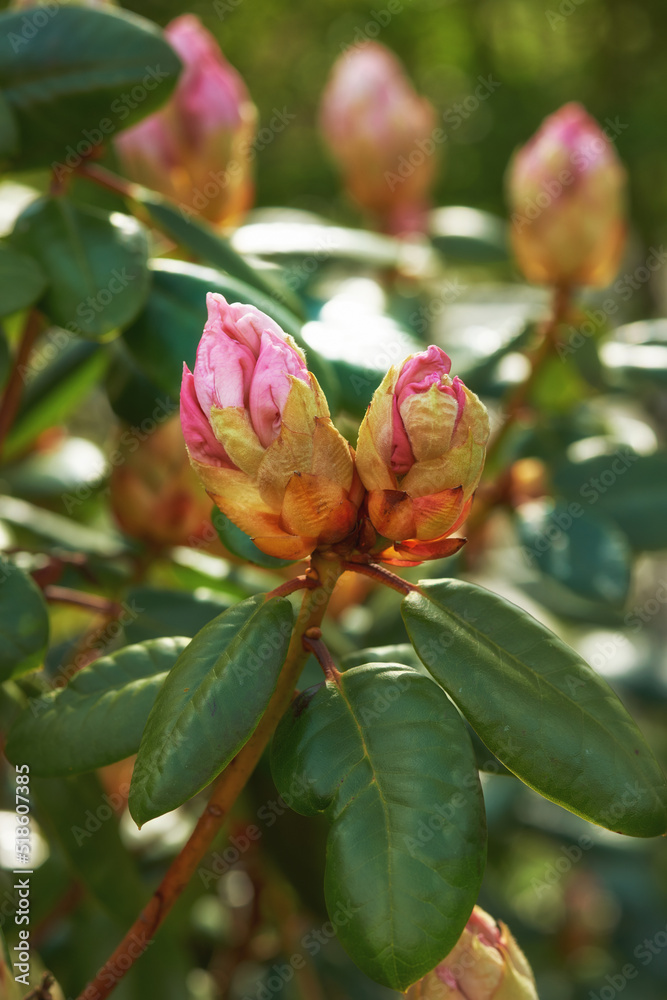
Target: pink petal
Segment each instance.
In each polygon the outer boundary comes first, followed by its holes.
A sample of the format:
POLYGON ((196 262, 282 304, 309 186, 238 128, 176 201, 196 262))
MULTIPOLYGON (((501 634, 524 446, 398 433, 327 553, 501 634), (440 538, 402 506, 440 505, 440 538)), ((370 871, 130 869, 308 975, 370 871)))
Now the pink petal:
POLYGON ((216 439, 208 419, 201 408, 196 393, 194 376, 184 364, 180 401, 180 412, 183 434, 191 457, 202 464, 234 468, 233 464, 229 459, 223 447, 216 439))

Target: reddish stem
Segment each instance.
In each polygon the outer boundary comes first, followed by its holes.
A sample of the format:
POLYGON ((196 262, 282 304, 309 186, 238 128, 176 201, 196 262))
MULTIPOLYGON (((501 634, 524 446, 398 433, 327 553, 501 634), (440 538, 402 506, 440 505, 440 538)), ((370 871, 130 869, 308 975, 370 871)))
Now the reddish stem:
POLYGON ((369 577, 391 588, 404 595, 420 590, 417 586, 406 581, 389 570, 374 563, 363 562, 354 560, 343 561, 343 569, 361 574, 369 577))
POLYGON ((307 630, 304 635, 302 641, 304 648, 313 653, 321 667, 327 680, 338 684, 340 680, 340 673, 336 667, 330 651, 322 639, 322 634, 321 629, 313 627, 307 630))
POLYGON ((311 576, 304 574, 286 581, 267 594, 268 598, 279 597, 286 597, 293 593, 303 589, 316 589, 319 585, 318 580, 311 576))
POLYGON ((117 603, 98 596, 69 588, 55 585, 48 585, 43 590, 44 596, 47 601, 72 605, 93 611, 97 613, 116 617, 121 613, 122 609, 117 603))
POLYGON ((22 394, 24 381, 22 373, 22 369, 27 365, 34 345, 42 326, 42 317, 34 308, 28 315, 22 335, 0 405, 0 452, 11 428, 18 410, 22 394))

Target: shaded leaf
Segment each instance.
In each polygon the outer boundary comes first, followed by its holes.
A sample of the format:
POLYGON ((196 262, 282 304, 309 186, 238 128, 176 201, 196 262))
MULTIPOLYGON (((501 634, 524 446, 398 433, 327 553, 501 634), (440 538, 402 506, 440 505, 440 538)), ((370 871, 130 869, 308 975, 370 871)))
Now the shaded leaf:
POLYGON ((13 763, 27 763, 36 777, 52 777, 84 772, 121 760, 137 752, 145 724, 158 692, 169 671, 188 644, 188 638, 158 639, 127 647, 95 661, 78 672, 66 686, 30 700, 29 706, 24 710, 11 729, 6 747, 6 755, 13 763))
POLYGON ((7 316, 17 311, 28 308, 38 300, 46 288, 46 276, 37 261, 32 257, 19 252, 4 241, 0 246, 0 315, 7 316))
POLYGON ((78 205, 63 197, 44 197, 30 204, 18 218, 11 239, 12 246, 37 259, 47 277, 49 286, 41 304, 43 309, 53 322, 77 334, 98 339, 127 324, 137 315, 148 295, 149 285, 147 232, 140 222, 129 216, 78 205))
POLYGON ((655 550, 667 547, 667 451, 639 455, 622 445, 612 454, 599 455, 576 462, 564 462, 553 472, 556 491, 566 498, 595 508, 595 512, 613 519, 636 549, 655 550))
POLYGON ((75 5, 60 5, 55 13, 44 8, 49 20, 38 27, 31 23, 30 10, 4 11, 0 17, 0 88, 17 125, 20 142, 10 158, 12 168, 56 167, 66 177, 96 145, 108 141, 115 132, 132 124, 159 107, 170 94, 181 68, 180 61, 156 24, 121 9, 96 9, 75 5))
POLYGON ((41 664, 48 640, 49 630, 48 612, 42 594, 32 579, 14 564, 0 557, 0 681, 18 676, 36 668, 41 664))

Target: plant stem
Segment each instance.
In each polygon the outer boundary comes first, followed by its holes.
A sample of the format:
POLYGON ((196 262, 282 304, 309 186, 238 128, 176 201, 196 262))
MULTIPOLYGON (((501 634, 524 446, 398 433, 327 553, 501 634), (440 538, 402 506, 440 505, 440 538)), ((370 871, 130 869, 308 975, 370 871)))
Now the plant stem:
POLYGON ((149 902, 109 959, 77 999, 84 1000, 92 996, 97 1000, 105 1000, 126 972, 149 945, 154 935, 194 873, 259 760, 274 730, 290 703, 294 687, 309 653, 301 640, 308 629, 319 628, 335 585, 343 570, 341 562, 313 554, 311 568, 317 576, 318 586, 305 592, 277 687, 266 711, 253 735, 216 781, 211 797, 190 838, 172 864, 149 902))
POLYGON ((343 569, 347 571, 352 571, 369 577, 391 588, 404 595, 406 595, 419 589, 416 585, 412 584, 393 573, 384 567, 371 563, 352 560, 343 562, 343 569))
POLYGON ((516 422, 545 363, 551 356, 556 345, 558 329, 566 317, 569 309, 571 289, 566 286, 557 286, 554 290, 553 313, 544 326, 542 341, 530 360, 530 370, 525 380, 517 386, 510 394, 505 407, 506 415, 504 422, 487 451, 486 461, 489 465, 496 457, 507 435, 516 422))
POLYGON ((330 651, 322 639, 322 634, 321 629, 313 627, 307 630, 303 637, 302 641, 305 649, 313 653, 321 667, 326 679, 338 684, 340 679, 340 673, 336 667, 330 651))
POLYGON ((122 609, 118 603, 96 595, 56 585, 47 585, 43 591, 44 597, 48 601, 67 604, 96 612, 97 613, 117 618, 122 609))
POLYGON ((28 315, 0 405, 0 452, 18 411, 24 382, 21 372, 29 360, 32 349, 41 329, 42 323, 42 318, 38 311, 33 309, 28 315))
MULTIPOLYGON (((571 288, 567 286, 557 286, 554 290, 554 296, 552 314, 543 329, 542 339, 530 362, 530 370, 525 380, 516 387, 510 394, 505 407, 506 415, 504 422, 487 450, 486 464, 489 468, 498 456, 508 434, 517 421, 524 406, 547 361, 552 355, 558 343, 558 330, 567 317, 570 306, 571 288)), ((479 534, 490 512, 503 498, 507 485, 507 470, 502 470, 493 482, 486 487, 484 497, 478 498, 471 516, 467 521, 466 530, 468 541, 468 552, 472 555, 479 534)))
POLYGON ((288 580, 278 586, 267 595, 269 597, 284 597, 302 589, 315 589, 320 585, 314 577, 304 574, 288 580))

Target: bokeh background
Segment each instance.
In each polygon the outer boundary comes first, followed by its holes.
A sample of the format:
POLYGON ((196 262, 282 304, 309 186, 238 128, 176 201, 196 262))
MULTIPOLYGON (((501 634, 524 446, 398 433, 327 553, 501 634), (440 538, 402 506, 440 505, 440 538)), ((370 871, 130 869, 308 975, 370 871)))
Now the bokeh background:
MULTIPOLYGON (((340 186, 317 132, 317 106, 330 68, 342 49, 363 37, 374 37, 400 55, 420 91, 427 95, 443 116, 450 112, 445 162, 436 191, 437 204, 466 204, 503 214, 503 175, 511 152, 532 134, 543 117, 567 101, 579 99, 602 124, 607 118, 624 126, 616 147, 629 168, 632 217, 648 243, 665 239, 667 228, 667 103, 659 97, 667 91, 667 62, 664 56, 667 33, 667 10, 661 0, 547 0, 403 0, 401 12, 390 15, 385 0, 373 4, 349 0, 289 0, 216 0, 187 7, 215 34, 229 60, 240 70, 260 111, 260 126, 268 123, 276 106, 297 117, 261 151, 257 163, 259 205, 290 205, 353 221, 357 216, 339 196, 340 186), (496 92, 460 125, 455 126, 456 105, 473 93, 479 78, 491 74, 500 84, 496 92)), ((185 9, 175 0, 145 0, 126 5, 163 25, 185 9)))
MULTIPOLYGON (((503 176, 512 151, 530 137, 544 117, 569 100, 580 100, 599 121, 617 128, 616 148, 628 168, 633 246, 646 248, 667 242, 667 10, 663 0, 447 0, 402 0, 402 10, 389 16, 386 0, 370 4, 347 0, 217 0, 189 7, 217 37, 226 56, 243 75, 265 127, 277 109, 296 117, 259 150, 256 162, 257 206, 293 206, 357 227, 365 221, 345 197, 316 127, 318 103, 331 66, 344 47, 371 36, 398 53, 419 90, 439 109, 447 137, 435 199, 437 205, 468 205, 504 216, 503 176), (460 107, 483 79, 499 83, 492 96, 466 118, 460 107)), ((480 904, 511 925, 535 969, 541 1000, 658 1000, 667 999, 667 856, 665 840, 638 842, 593 827, 538 797, 512 778, 490 776, 484 780, 489 827, 489 862, 480 904)), ((167 997, 172 1000, 258 999, 273 964, 298 949, 305 933, 327 921, 321 890, 324 832, 322 825, 272 808, 276 797, 266 763, 257 772, 235 815, 230 834, 240 839, 247 824, 261 820, 261 850, 243 850, 240 864, 215 881, 215 889, 195 881, 134 976, 117 991, 118 999, 167 997), (242 948, 248 926, 258 929, 252 955, 242 948)), ((667 764, 666 559, 642 555, 627 610, 663 594, 639 630, 616 614, 583 623, 574 613, 549 609, 551 623, 617 686, 663 763, 667 764)), ((45 960, 67 990, 79 987, 95 963, 104 960, 119 928, 96 905, 77 896, 63 858, 53 853, 43 867, 39 938, 45 960)), ((348 594, 331 642, 339 650, 405 640, 393 595, 370 595, 364 589, 348 594)), ((387 1000, 389 994, 357 973, 333 941, 316 954, 313 999, 387 1000)), ((126 844, 142 856, 145 885, 154 884, 167 859, 184 839, 201 804, 196 802, 140 843, 130 821, 121 830, 126 844)), ((160 566, 152 585, 195 590, 217 610, 221 591, 238 598, 239 574, 217 582, 196 563, 175 559, 160 566)), ((660 315, 664 305, 661 274, 633 299, 623 320, 660 315)), ((186 9, 176 0, 141 0, 127 6, 163 25, 186 9)), ((106 433, 97 429, 99 400, 92 397, 69 426, 100 443, 106 433)), ((485 568, 492 588, 502 587, 512 555, 500 530, 495 564, 485 568)), ((665 390, 650 384, 651 422, 665 426, 665 390)), ((157 622, 155 632, 127 633, 128 642, 164 633, 165 622, 157 622)), ((202 621, 170 623, 181 634, 193 634, 202 621)), ((128 775, 109 774, 107 788, 121 787, 128 775)), ((270 994, 293 1000, 293 985, 270 994)), ((95 519, 92 504, 76 514, 95 519)), ((553 434, 553 449, 564 448, 563 439, 553 434)), ((114 863, 101 852, 100 868, 114 863)), ((510 283, 510 267, 500 274, 510 283)))

